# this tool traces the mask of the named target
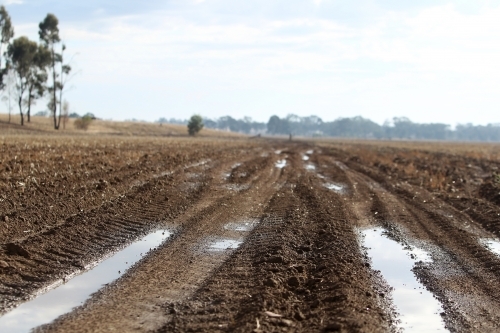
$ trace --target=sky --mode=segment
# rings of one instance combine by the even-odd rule
[[[61,35],[67,47],[66,54],[75,72],[65,96],[72,112],[82,114],[90,112],[101,118],[123,120],[132,118],[153,121],[161,117],[185,119],[196,113],[211,118],[229,115],[236,118],[248,116],[257,121],[267,121],[271,115],[285,116],[292,113],[301,116],[317,115],[327,122],[342,117],[361,116],[382,123],[395,117],[407,117],[416,122],[467,123],[479,124],[500,123],[500,0],[370,0],[346,1],[332,0],[151,0],[145,1],[119,0],[3,0],[11,16],[17,37],[24,35],[38,41],[38,23],[50,12],[59,18]],[[39,101],[34,111],[46,109],[46,101]]]

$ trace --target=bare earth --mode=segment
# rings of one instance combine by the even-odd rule
[[[496,174],[500,165],[499,145],[328,141],[313,142],[239,138],[196,138],[17,135],[0,138],[0,313],[5,313],[61,278],[83,271],[86,267],[153,230],[164,227],[174,234],[169,240],[146,256],[118,280],[104,287],[81,306],[40,329],[45,332],[253,332],[379,332],[396,331],[397,314],[392,304],[390,288],[371,264],[359,241],[358,229],[376,226],[384,227],[391,238],[403,244],[413,244],[418,240],[432,245],[433,263],[418,263],[413,272],[443,305],[442,317],[448,330],[455,332],[499,332],[500,325],[500,258],[480,244],[480,239],[500,237],[500,181]],[[211,240],[241,238],[242,244],[236,250],[212,252],[205,247]],[[228,225],[248,222],[254,227],[242,236]],[[342,184],[342,191],[327,189],[327,184]]]

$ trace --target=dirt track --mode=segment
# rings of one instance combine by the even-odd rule
[[[314,143],[240,139],[231,141],[216,140],[81,138],[75,141],[39,137],[35,146],[31,137],[20,137],[4,143],[0,151],[0,238],[3,249],[0,253],[0,311],[5,312],[57,280],[79,271],[152,230],[165,227],[174,234],[165,244],[150,253],[118,280],[102,289],[80,307],[43,328],[47,332],[101,332],[118,331],[201,332],[315,332],[332,331],[377,332],[396,331],[397,314],[392,303],[390,286],[385,283],[380,272],[373,269],[364,249],[360,247],[358,229],[375,226],[384,227],[390,238],[409,246],[422,246],[432,254],[433,263],[418,263],[413,270],[425,287],[433,293],[443,306],[442,317],[448,329],[454,332],[494,332],[500,330],[500,258],[480,244],[480,239],[500,237],[500,185],[494,175],[500,165],[497,147],[484,146],[482,151],[460,146],[373,144],[320,142]],[[236,250],[209,252],[207,244],[218,239],[238,239],[244,241]],[[242,232],[227,226],[247,222],[254,228]],[[334,191],[325,187],[330,183],[343,185],[342,191]],[[279,169],[275,164],[284,159],[287,165]]]

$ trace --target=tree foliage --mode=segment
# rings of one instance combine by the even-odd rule
[[[281,119],[277,116],[271,116],[269,120],[267,125],[267,129],[268,133],[273,134],[291,134],[290,123],[287,119]]]
[[[62,41],[59,35],[58,18],[53,14],[49,13],[39,25],[39,36],[42,43],[50,51],[50,68],[52,79],[52,84],[48,89],[49,93],[51,94],[48,105],[53,115],[54,128],[59,130],[62,116],[62,96],[65,84],[71,69],[69,65],[64,63],[63,55],[66,48],[65,44],[62,44],[60,53],[56,52],[56,46]],[[56,114],[59,105],[59,115]]]
[[[204,126],[202,117],[199,115],[193,115],[190,119],[187,125],[189,135],[193,136],[197,134]]]
[[[74,121],[74,125],[76,129],[84,130],[86,131],[94,120],[91,116],[86,115],[82,117],[77,119]]]
[[[214,120],[210,119],[204,119],[205,127],[210,128],[222,130],[249,134],[253,134],[264,133],[266,129],[266,124],[253,121],[250,117],[245,117],[242,119],[236,119],[229,116],[225,116]]]
[[[30,84],[31,72],[32,67],[35,62],[35,58],[38,50],[38,46],[36,42],[30,41],[27,37],[23,36],[14,40],[12,44],[9,45],[8,52],[10,62],[16,76],[16,86],[18,103],[21,120],[21,125],[24,125],[24,108],[25,94]]]
[[[31,106],[35,103],[36,99],[43,96],[45,89],[45,83],[47,79],[46,68],[49,63],[50,55],[46,47],[38,45],[35,41],[31,41],[27,37],[23,36],[16,39],[9,45],[7,53],[10,66],[16,77],[16,84],[17,100],[21,117],[21,125],[24,125],[24,118],[25,110],[28,117],[28,122],[30,119],[30,114]]]
[[[500,142],[500,125],[490,124],[485,126],[479,125],[475,126],[471,124],[459,125],[453,130],[449,125],[440,123],[429,123],[425,124],[415,123],[409,119],[404,117],[399,117],[393,118],[390,122],[380,125],[368,119],[362,117],[342,118],[329,122],[324,122],[317,116],[301,117],[294,115],[289,115],[283,119],[275,115],[270,117],[267,126],[269,134],[287,134],[287,128],[293,135],[312,136],[345,137],[348,138],[414,140],[449,140],[472,141],[485,141]]]
[[[8,44],[14,35],[14,29],[12,25],[11,19],[7,11],[3,5],[0,8],[0,35],[1,33],[0,40],[0,88],[4,89],[3,88],[3,77],[7,74],[8,68],[2,66],[3,45]]]

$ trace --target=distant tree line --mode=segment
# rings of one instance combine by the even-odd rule
[[[9,123],[12,109],[12,104],[16,104],[19,110],[21,125],[24,125],[25,116],[28,123],[31,117],[31,108],[37,100],[47,96],[49,100],[48,107],[53,118],[54,128],[59,129],[61,125],[61,118],[67,119],[70,104],[63,100],[63,93],[71,71],[70,65],[65,62],[64,55],[66,48],[59,35],[59,21],[55,15],[49,13],[39,24],[39,43],[24,36],[14,39],[14,28],[10,17],[4,6],[0,6],[0,89],[3,94],[2,100],[8,105],[9,117]],[[5,45],[7,50],[3,53]]]
[[[188,120],[185,120],[173,118],[168,119],[163,117],[161,118],[159,118],[156,122],[161,124],[164,123],[174,124],[185,125],[188,123]]]
[[[437,140],[500,142],[500,124],[477,125],[467,124],[457,125],[453,130],[450,125],[439,123],[416,123],[405,117],[395,118],[381,125],[363,117],[341,118],[327,122],[316,116],[301,117],[293,114],[281,118],[273,114],[267,123],[256,122],[247,117],[240,120],[227,116],[216,119],[203,119],[206,128],[224,130],[248,134],[295,135],[310,137],[329,137],[375,139]],[[187,124],[187,120],[174,119],[170,121],[162,117],[158,122],[164,122],[180,124]]]
[[[215,129],[235,132],[247,134],[263,134],[267,132],[267,127],[266,123],[262,122],[254,122],[250,117],[245,117],[242,119],[235,119],[229,116],[226,116],[215,119],[203,118],[203,123],[205,128]],[[166,123],[184,125],[188,125],[188,120],[177,119],[173,118],[169,119],[165,118],[161,118],[156,121],[158,123]]]
[[[415,123],[405,117],[393,118],[391,122],[387,122],[381,125],[360,116],[351,118],[342,118],[329,122],[325,122],[320,118],[315,116],[301,117],[294,115],[289,115],[283,119],[273,115],[269,120],[267,126],[267,133],[270,134],[286,135],[290,134],[305,136],[318,136],[373,139],[397,139],[420,140],[444,140],[467,141],[481,141],[500,142],[500,124],[477,125],[467,124],[458,125],[453,130],[450,125],[439,123]]]
[[[229,131],[242,133],[249,134],[261,134],[266,132],[266,123],[257,122],[253,121],[250,117],[245,117],[242,119],[235,119],[230,116],[226,116],[216,119],[209,119],[205,118],[203,121],[205,125],[205,127],[209,128]]]

